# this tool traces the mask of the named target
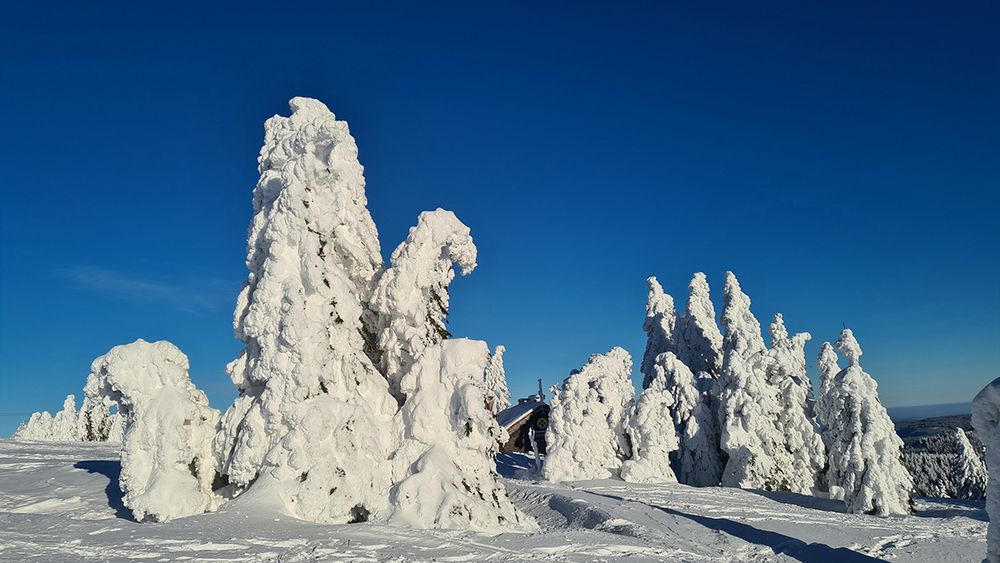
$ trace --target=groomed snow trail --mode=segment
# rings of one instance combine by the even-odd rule
[[[532,461],[524,456],[502,455],[499,464],[512,501],[541,524],[541,533],[488,535],[446,530],[416,530],[377,524],[319,525],[295,519],[286,514],[254,508],[223,507],[219,512],[174,520],[166,524],[136,523],[122,505],[117,476],[119,469],[117,445],[0,441],[0,561],[245,561],[270,562],[345,561],[605,561],[626,558],[632,561],[853,562],[875,561],[974,562],[985,556],[986,517],[982,502],[918,499],[916,516],[884,518],[843,513],[843,504],[789,493],[763,493],[734,489],[689,487],[681,484],[639,485],[609,480],[553,484],[526,479]]]

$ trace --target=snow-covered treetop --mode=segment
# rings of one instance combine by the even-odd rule
[[[683,346],[678,345],[680,357],[695,374],[703,371],[717,376],[722,366],[722,352],[723,338],[717,323],[715,309],[710,297],[710,290],[706,275],[701,272],[696,272],[689,283],[689,295],[686,303],[684,316],[681,320],[681,335]]]
[[[142,406],[153,398],[156,390],[166,387],[173,387],[195,390],[188,376],[188,357],[169,341],[148,342],[140,339],[131,344],[115,346],[106,354],[95,359],[91,367],[91,371],[101,383],[102,393],[114,400],[126,411]]]
[[[673,298],[664,292],[656,278],[651,276],[647,279],[648,291],[646,310],[646,315],[643,328],[647,335],[647,343],[640,369],[644,376],[643,387],[647,387],[654,376],[653,366],[658,355],[667,352],[676,352],[676,339],[677,317]]]
[[[862,350],[851,329],[844,329],[834,346],[843,354],[848,362],[849,366],[859,366],[860,358],[862,354]]]
[[[790,338],[781,313],[777,313],[774,318],[769,328],[772,347],[781,358],[782,362],[787,362],[792,369],[787,373],[796,375],[805,374],[804,348],[806,343],[811,339],[811,334],[807,332],[797,333]]]
[[[817,361],[820,374],[820,396],[825,395],[828,391],[833,382],[833,379],[840,370],[837,354],[832,345],[828,342],[823,342]]]
[[[724,291],[724,307],[722,319],[722,323],[726,330],[725,335],[726,347],[740,354],[744,360],[748,359],[756,353],[764,351],[765,347],[761,332],[760,323],[752,313],[750,308],[751,302],[749,297],[743,292],[735,275],[731,272],[726,272]]]

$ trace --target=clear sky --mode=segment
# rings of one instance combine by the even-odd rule
[[[269,10],[172,6],[168,14],[135,5],[119,9],[41,4],[36,14],[0,14],[0,107],[4,108],[0,142],[0,435],[8,435],[31,410],[58,410],[65,393],[80,392],[91,361],[115,344],[168,338],[190,356],[192,379],[223,409],[236,394],[223,369],[242,347],[232,335],[231,313],[246,272],[243,262],[263,122],[298,95],[320,98],[352,126],[366,170],[369,202],[387,257],[423,209],[449,208],[470,226],[479,248],[479,269],[453,283],[452,333],[507,346],[507,373],[516,396],[558,381],[593,354],[620,344],[641,359],[646,276],[655,274],[681,304],[692,272],[707,272],[718,308],[724,270],[736,271],[764,326],[780,310],[791,331],[811,331],[810,366],[822,341],[835,339],[844,322],[854,329],[865,351],[863,366],[878,379],[883,403],[895,406],[967,401],[1000,371],[1000,164],[1000,38],[996,3],[961,3],[730,3],[558,3],[380,4],[370,10],[297,3]]]

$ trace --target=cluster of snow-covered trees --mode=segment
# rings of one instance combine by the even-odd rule
[[[643,376],[643,392],[635,399],[630,378],[632,359],[620,348],[593,357],[581,370],[574,371],[554,393],[545,477],[555,481],[616,477],[635,482],[680,482],[697,486],[725,486],[823,494],[842,499],[851,512],[885,515],[909,513],[912,480],[902,463],[902,443],[878,398],[875,381],[860,367],[861,350],[851,330],[845,329],[834,346],[824,342],[818,361],[822,378],[819,398],[815,398],[806,370],[804,351],[809,333],[789,334],[779,313],[770,324],[770,348],[765,343],[759,322],[750,310],[750,302],[733,273],[726,273],[721,332],[717,325],[705,275],[698,272],[692,279],[685,312],[681,315],[655,278],[650,278],[645,321],[647,344],[640,369]],[[845,357],[846,367],[839,367],[837,350]]]
[[[383,264],[377,230],[367,207],[363,170],[347,123],[339,120],[318,100],[293,98],[291,117],[274,116],[266,122],[246,260],[249,275],[235,306],[234,328],[245,348],[227,369],[239,395],[223,414],[210,407],[204,394],[189,381],[187,357],[169,342],[138,342],[116,347],[93,362],[87,399],[116,407],[124,423],[121,481],[125,503],[138,519],[162,521],[213,510],[223,502],[267,502],[301,518],[321,522],[395,521],[415,526],[528,531],[538,526],[513,506],[497,477],[494,455],[505,434],[489,411],[510,403],[499,346],[492,358],[484,342],[450,338],[446,323],[455,268],[468,275],[476,266],[477,252],[468,228],[449,210],[423,212],[407,238],[393,251],[390,264]],[[57,434],[71,439],[108,434],[99,415],[76,416],[68,399],[67,410],[53,417],[32,417],[18,437]]]
[[[955,428],[952,432],[918,439],[915,444],[908,444],[904,454],[904,463],[913,478],[914,484],[913,492],[917,496],[958,498],[963,499],[985,499],[987,476],[986,466],[976,446],[967,434],[962,428]]]
[[[123,432],[123,418],[112,401],[99,393],[96,380],[90,376],[84,389],[84,399],[81,409],[77,412],[75,396],[71,394],[66,397],[62,410],[53,415],[46,411],[33,413],[28,420],[20,425],[13,435],[13,439],[47,441],[121,442]]]

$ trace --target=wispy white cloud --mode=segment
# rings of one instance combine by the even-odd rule
[[[239,282],[214,278],[166,280],[153,278],[95,266],[75,266],[68,268],[56,270],[57,275],[82,289],[124,300],[139,302],[155,302],[179,310],[192,313],[201,313],[217,311],[232,305]]]

